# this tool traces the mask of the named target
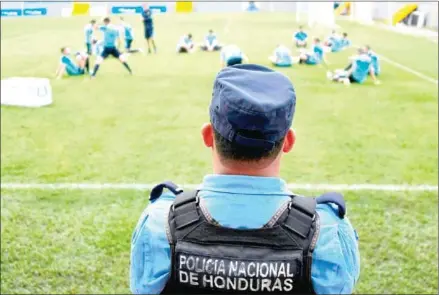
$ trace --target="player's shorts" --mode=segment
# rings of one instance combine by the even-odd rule
[[[145,27],[144,33],[145,39],[149,39],[153,37],[154,33],[154,28],[151,26],[147,26],[149,27]]]
[[[305,60],[305,64],[311,65],[315,65],[319,63],[319,61],[315,56],[311,55],[307,55],[307,59]]]
[[[242,57],[232,57],[227,60],[227,66],[231,66],[239,64],[242,64]]]
[[[279,67],[291,67],[292,65],[292,63],[289,63],[282,62],[278,63],[273,63],[274,66]]]
[[[117,48],[115,47],[104,47],[103,52],[102,50],[101,56],[104,60],[105,59],[110,55],[116,58],[119,58],[121,54]]]
[[[91,55],[92,53],[92,45],[93,44],[89,43],[84,44],[86,45],[86,51],[88,55]]]
[[[132,46],[133,39],[125,39],[125,49],[131,49],[131,44]]]
[[[213,47],[213,51],[218,51],[222,49],[222,46],[218,45],[216,45]],[[204,45],[200,46],[200,48],[202,51],[206,51],[208,50],[208,46],[207,45]]]
[[[85,70],[80,68],[71,69],[67,68],[66,71],[66,73],[70,76],[80,76],[85,74]]]
[[[307,46],[307,42],[303,40],[296,40],[296,47],[305,47]]]

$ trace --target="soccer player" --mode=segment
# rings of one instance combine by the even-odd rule
[[[335,31],[337,30],[332,30],[331,36],[330,34],[326,39],[324,43],[325,46],[330,47],[331,47],[333,42],[335,41],[333,40],[339,40],[341,38],[339,34]]]
[[[327,75],[328,79],[337,82],[343,83],[347,85],[354,83],[362,84],[367,78],[369,74],[376,85],[381,83],[376,79],[372,65],[372,61],[365,48],[360,48],[357,55],[351,58],[352,60],[351,64],[344,70],[337,70],[333,73],[328,71]]]
[[[303,27],[304,26],[300,26],[298,31],[294,33],[294,39],[296,46],[296,47],[300,48],[301,47],[305,48],[307,45],[307,40],[308,36],[306,32],[304,32]]]
[[[375,76],[378,76],[380,73],[380,64],[378,56],[374,51],[373,52],[371,48],[368,44],[367,46],[366,44],[365,49],[371,59],[372,63],[372,66]]]
[[[299,55],[298,60],[300,64],[316,65],[322,63],[322,62],[326,65],[327,63],[325,55],[325,51],[322,45],[321,44],[321,40],[318,38],[314,38],[314,43],[311,52],[303,52]]]
[[[125,21],[123,17],[120,17],[122,29],[123,29],[123,32],[125,44],[125,52],[130,53],[135,53],[143,51],[140,49],[132,49],[131,46],[134,39],[134,37],[133,30],[131,25]]]
[[[224,47],[223,48],[220,55],[221,63],[222,68],[238,64],[242,64],[244,62],[248,62],[248,58],[241,50],[238,46],[234,45],[228,45]]]
[[[209,30],[209,31],[204,40],[204,45],[203,43],[200,47],[201,50],[206,51],[217,51],[221,50],[222,46],[219,43],[217,37],[214,33],[213,30]]]
[[[190,32],[189,34],[185,35],[184,35],[181,37],[180,38],[176,48],[177,53],[193,53],[195,48],[194,45],[192,35]]]
[[[149,8],[149,4],[144,4],[142,15],[144,27],[144,35],[147,42],[148,49],[148,53],[151,53],[151,46],[153,49],[155,54],[156,52],[157,54],[157,50],[154,38],[153,39],[154,33],[154,27],[153,23],[152,12]]]
[[[104,47],[102,52],[100,56],[96,60],[93,72],[90,77],[94,78],[96,75],[101,63],[110,55],[114,57],[119,59],[127,70],[128,70],[131,75],[132,71],[129,65],[127,64],[125,55],[121,54],[117,48],[120,42],[119,31],[117,27],[112,25],[109,17],[103,19],[104,25],[98,28],[103,32],[104,36],[103,42]]]
[[[85,39],[86,51],[88,55],[91,55],[92,53],[92,43],[94,30],[96,29],[96,19],[95,21],[94,19],[90,21],[90,23],[85,25],[84,29]]]
[[[69,54],[71,53],[70,48],[66,47],[61,47],[61,54],[60,63],[56,71],[56,78],[59,79],[65,74],[69,76],[79,76],[85,74],[85,70],[89,71],[89,66],[88,55],[84,53],[77,52],[75,57],[76,61],[73,61]]]
[[[101,40],[93,39],[92,44],[92,49],[93,55],[95,55],[97,57],[101,55],[103,51],[104,45],[103,41]]]
[[[292,58],[290,50],[285,46],[283,45],[278,45],[274,51],[273,54],[269,59],[272,63],[274,66],[281,67],[288,67],[292,66],[292,62],[293,58]]]
[[[334,38],[332,41],[330,49],[333,52],[337,52],[341,51],[345,49],[351,45],[351,41],[347,38],[348,35],[345,31],[342,38]]]

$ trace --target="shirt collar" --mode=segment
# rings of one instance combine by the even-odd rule
[[[274,177],[263,177],[239,175],[226,175],[212,174],[205,176],[202,183],[199,188],[201,190],[237,194],[273,195],[291,195],[292,193],[288,189],[285,181],[280,178]]]

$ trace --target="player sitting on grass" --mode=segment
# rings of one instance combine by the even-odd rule
[[[234,45],[226,45],[222,50],[220,54],[221,64],[222,68],[225,68],[226,66],[230,66],[238,64],[242,64],[244,62],[248,62],[248,58],[247,57],[241,50],[238,46]]]
[[[296,45],[296,47],[300,48],[301,47],[305,48],[307,45],[307,40],[308,36],[306,32],[304,32],[303,27],[304,26],[299,26],[299,30],[294,34],[293,38]]]
[[[314,38],[314,43],[311,52],[303,52],[299,55],[298,60],[299,63],[302,64],[315,65],[319,64],[323,62],[326,66],[327,63],[324,49],[319,38]]]
[[[338,52],[343,50],[349,47],[351,44],[350,40],[346,37],[348,36],[347,33],[343,33],[343,37],[341,38],[336,38],[332,39],[331,45],[330,47],[330,51],[334,52]]]
[[[334,40],[338,40],[341,39],[340,35],[335,31],[337,30],[333,30],[331,34],[332,35],[329,35],[326,39],[324,43],[324,46],[328,47],[332,47],[332,45],[334,41]]]
[[[125,52],[129,53],[133,53],[142,52],[142,50],[140,49],[132,49],[131,46],[134,39],[134,36],[132,26],[125,21],[123,17],[120,17],[122,29],[123,29],[123,33],[125,42]]]
[[[378,76],[380,73],[380,65],[378,55],[373,51],[369,45],[367,45],[366,44],[365,49],[367,53],[371,59],[372,61],[372,66],[375,76]]]
[[[110,55],[111,55],[115,58],[119,59],[126,69],[127,69],[131,75],[132,71],[126,61],[126,56],[120,53],[118,46],[120,43],[119,31],[118,27],[114,26],[110,24],[110,18],[107,17],[103,19],[104,25],[98,28],[104,33],[103,43],[103,49],[101,55],[97,58],[91,78],[94,78],[96,75],[102,62]]]
[[[85,70],[89,71],[89,63],[88,54],[84,53],[77,52],[75,56],[76,63],[70,56],[70,48],[66,47],[61,47],[61,54],[60,63],[56,71],[56,78],[61,78],[65,73],[69,76],[79,76],[85,74]]]
[[[351,83],[357,83],[362,84],[367,78],[369,74],[376,85],[381,83],[376,79],[372,65],[372,61],[370,57],[364,48],[360,48],[357,55],[351,58],[352,60],[350,64],[346,69],[342,70],[341,69],[337,70],[333,73],[328,71],[327,75],[328,79],[337,82],[343,83],[348,86]]]
[[[190,33],[186,35],[184,35],[181,37],[180,38],[176,49],[177,53],[193,53],[195,49],[193,41],[192,34]]]
[[[275,49],[272,56],[269,57],[269,59],[272,63],[274,66],[281,67],[290,67],[292,64],[292,58],[290,50],[285,46],[283,45],[278,45]]]
[[[214,30],[209,30],[209,31],[204,40],[204,44],[200,45],[200,49],[204,51],[217,51],[221,50],[222,46],[220,45],[216,36],[213,31]]]

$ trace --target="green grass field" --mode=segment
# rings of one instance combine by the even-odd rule
[[[54,105],[39,109],[1,107],[1,183],[154,183],[168,178],[180,183],[199,183],[204,175],[211,172],[210,151],[203,147],[199,133],[202,123],[207,121],[214,77],[219,70],[219,53],[199,53],[178,56],[173,50],[181,34],[191,32],[199,42],[209,28],[214,29],[223,43],[237,43],[254,63],[268,65],[268,58],[277,43],[291,44],[291,36],[297,25],[292,14],[215,14],[161,15],[156,17],[156,40],[159,50],[157,55],[131,55],[129,61],[135,74],[131,77],[115,59],[104,62],[95,81],[84,77],[53,80],[61,46],[68,45],[74,50],[83,48],[83,26],[89,18],[55,18],[1,19],[1,77],[24,76],[52,78]],[[285,159],[281,174],[288,183],[371,184],[438,184],[438,100],[437,85],[383,62],[380,87],[369,81],[362,85],[335,85],[326,80],[324,68],[301,66],[280,70],[290,77],[296,89],[298,100],[294,126],[298,137],[295,149]],[[1,293],[129,293],[129,259],[131,234],[138,218],[148,202],[148,192],[135,190],[17,190],[2,188],[1,193]],[[349,217],[360,235],[361,275],[355,293],[438,293],[438,193],[434,192],[351,191],[345,193]],[[430,41],[348,23],[341,23],[355,44],[370,44],[377,52],[427,76],[438,79],[438,45]],[[354,49],[329,56],[331,70],[343,67]],[[137,31],[134,46],[143,46],[141,21],[136,17],[127,17]],[[314,29],[310,34],[322,37],[328,34],[328,30]],[[315,195],[318,191],[297,191]]]

